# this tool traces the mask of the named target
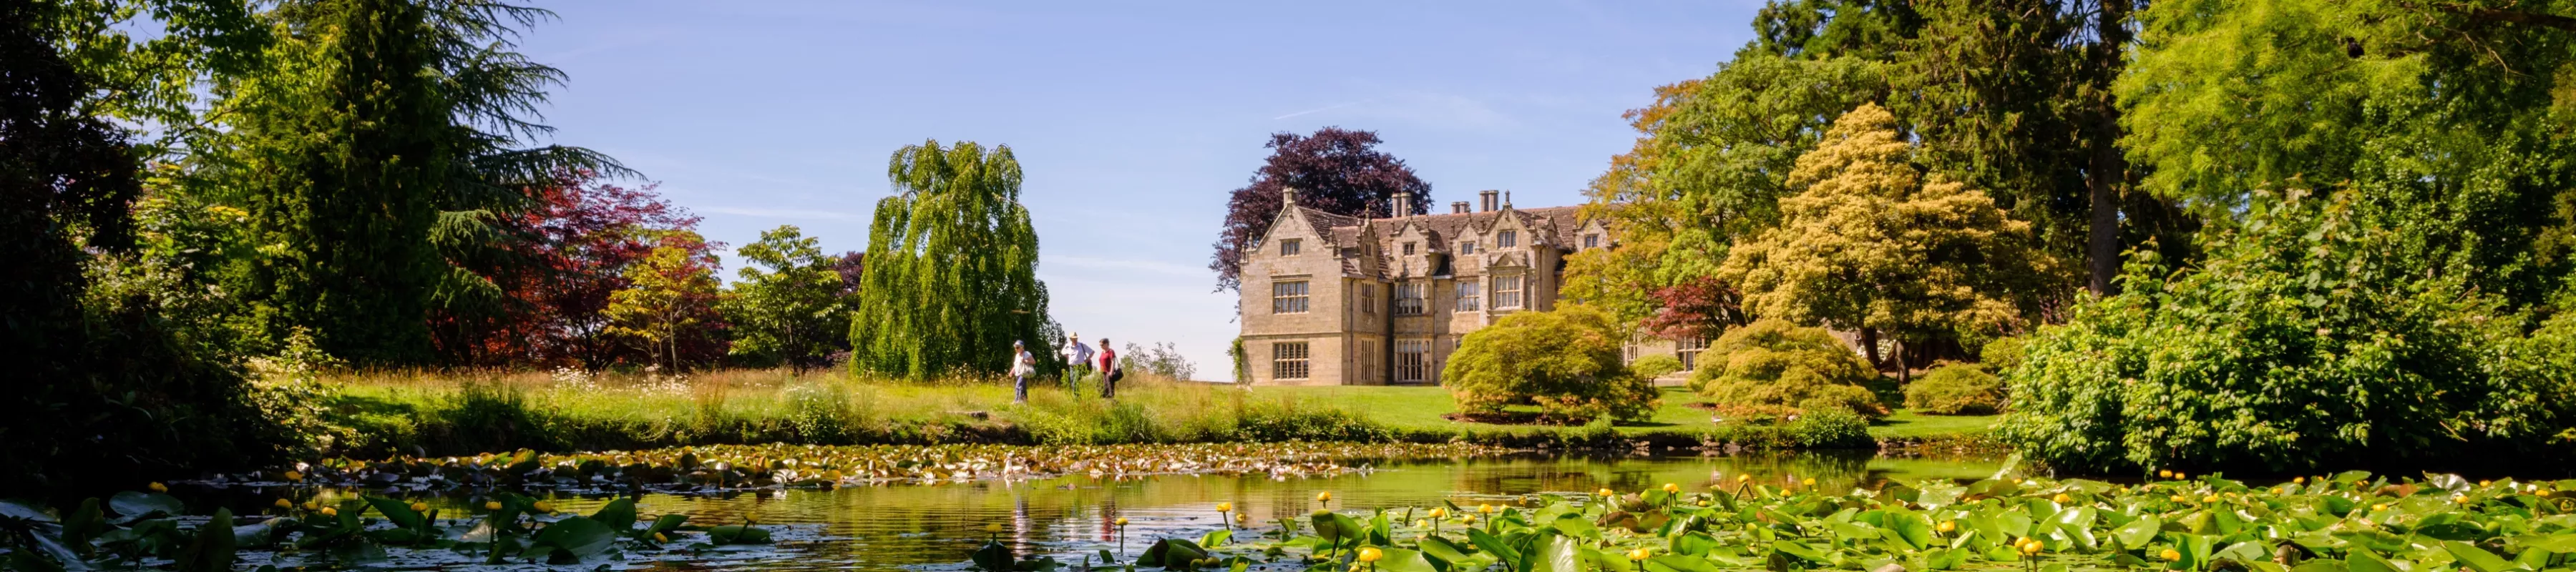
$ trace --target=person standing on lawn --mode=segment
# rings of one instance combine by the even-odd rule
[[[1065,386],[1070,394],[1080,395],[1079,384],[1093,372],[1092,364],[1094,356],[1093,350],[1081,342],[1078,332],[1068,335],[1068,346],[1063,352],[1067,369],[1065,377]]]
[[[1025,404],[1027,400],[1029,378],[1034,375],[1034,356],[1025,347],[1023,342],[1015,340],[1010,372],[1016,388],[1015,403]]]
[[[1100,338],[1099,363],[1099,371],[1103,372],[1101,395],[1104,399],[1114,399],[1116,382],[1123,378],[1123,368],[1118,367],[1116,351],[1112,348],[1109,338]]]

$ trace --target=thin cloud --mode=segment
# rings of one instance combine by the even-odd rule
[[[1360,100],[1336,104],[1319,108],[1295,112],[1271,118],[1274,120],[1282,120],[1295,117],[1366,103],[1369,100]]]
[[[832,211],[797,209],[770,209],[720,206],[692,210],[710,213],[765,218],[838,220],[847,220],[855,217],[847,213]]]

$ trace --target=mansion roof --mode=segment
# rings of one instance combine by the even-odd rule
[[[1395,260],[1402,256],[1396,240],[1408,228],[1418,228],[1425,236],[1423,253],[1452,254],[1456,243],[1467,237],[1484,238],[1504,216],[1514,217],[1522,228],[1532,229],[1530,240],[1565,250],[1573,250],[1583,226],[1577,215],[1579,208],[1571,206],[1518,209],[1506,205],[1499,209],[1486,211],[1377,218],[1366,218],[1335,214],[1300,205],[1294,207],[1316,234],[1329,240],[1334,254],[1340,259],[1345,275],[1391,279],[1407,274]],[[1376,260],[1367,260],[1366,253],[1374,253]],[[1374,248],[1361,248],[1364,243]]]

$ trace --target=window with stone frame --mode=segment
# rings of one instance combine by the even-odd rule
[[[1470,255],[1475,253],[1476,242],[1472,241],[1461,241],[1458,246],[1458,254],[1463,255]]]
[[[1583,239],[1583,248],[1588,249],[1600,247],[1600,241],[1601,235],[1598,233],[1587,233]]]
[[[1417,339],[1415,340],[1398,340],[1395,344],[1395,382],[1405,384],[1419,384],[1428,381],[1431,345],[1429,340]]]
[[[1523,276],[1498,276],[1493,278],[1494,283],[1493,296],[1493,308],[1498,309],[1504,309],[1521,308],[1523,304],[1522,294]]]
[[[1424,295],[1425,285],[1419,282],[1406,282],[1395,285],[1394,314],[1399,315],[1419,315],[1426,312],[1426,301]]]
[[[1308,342],[1297,341],[1295,342],[1272,342],[1271,347],[1271,355],[1273,363],[1273,378],[1278,379],[1307,379],[1310,375],[1310,358]]]
[[[1502,230],[1497,235],[1497,242],[1498,248],[1512,248],[1517,246],[1517,230]]]
[[[1304,280],[1273,282],[1273,314],[1306,313],[1309,307],[1308,282]]]
[[[1482,310],[1481,301],[1481,284],[1473,280],[1462,280],[1455,283],[1455,300],[1454,307],[1456,312],[1469,312]]]
[[[1408,241],[1401,244],[1401,251],[1403,255],[1409,256],[1415,254],[1416,250],[1416,243]]]
[[[1299,255],[1302,251],[1302,239],[1283,239],[1280,244],[1280,256],[1294,256]]]
[[[1360,284],[1359,289],[1359,304],[1364,314],[1373,315],[1377,313],[1375,286],[1371,284]]]
[[[1693,336],[1676,339],[1676,354],[1683,367],[1683,371],[1696,371],[1697,365],[1697,357],[1708,348],[1708,341],[1704,338]]]

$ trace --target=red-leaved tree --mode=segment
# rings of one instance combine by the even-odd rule
[[[1695,337],[1705,340],[1714,340],[1724,333],[1726,328],[1748,324],[1748,317],[1741,308],[1741,294],[1729,284],[1711,277],[1692,277],[1674,285],[1653,290],[1648,295],[1656,300],[1657,310],[1643,321],[1642,326],[1653,335],[1670,339]]]
[[[671,231],[692,230],[701,219],[663,200],[651,185],[633,189],[599,181],[595,172],[563,172],[552,184],[528,189],[537,206],[495,223],[502,244],[491,260],[465,265],[500,290],[499,303],[482,305],[480,311],[441,312],[431,318],[441,349],[451,363],[488,366],[525,365],[574,365],[591,369],[645,358],[629,345],[618,343],[605,335],[610,294],[631,285],[624,271],[650,254]]]
[[[1266,230],[1282,208],[1281,189],[1296,188],[1300,205],[1340,215],[1385,217],[1391,215],[1391,198],[1398,193],[1410,193],[1415,199],[1407,214],[1426,214],[1431,185],[1421,180],[1403,161],[1373,148],[1382,142],[1375,132],[1327,127],[1307,136],[1286,132],[1274,133],[1266,146],[1274,152],[1252,178],[1249,186],[1234,190],[1209,269],[1218,272],[1218,291],[1234,290],[1240,288],[1240,269],[1245,250]]]

